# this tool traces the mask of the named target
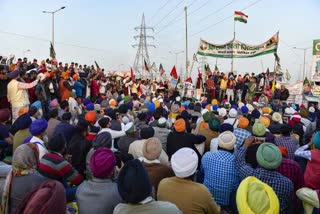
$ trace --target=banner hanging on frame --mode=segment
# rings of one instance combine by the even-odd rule
[[[278,45],[279,39],[279,32],[278,32],[268,40],[260,45],[249,45],[236,40],[232,40],[225,44],[213,44],[201,39],[197,54],[204,56],[208,56],[220,58],[248,58],[260,56],[262,55],[276,53]]]

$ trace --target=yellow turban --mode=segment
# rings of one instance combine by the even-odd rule
[[[213,99],[211,102],[212,105],[217,105],[218,104],[218,100],[217,99]]]
[[[280,207],[278,198],[276,194],[272,188],[268,185],[255,177],[249,176],[241,182],[238,188],[236,196],[237,207],[240,214],[258,214],[262,213],[267,214],[276,214],[280,212]]]

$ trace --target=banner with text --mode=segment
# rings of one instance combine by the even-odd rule
[[[208,56],[220,58],[247,58],[259,56],[267,54],[276,53],[278,45],[279,37],[279,32],[278,32],[267,41],[259,45],[249,45],[236,40],[233,40],[225,44],[213,44],[201,39],[199,48],[197,54],[205,56]]]
[[[320,39],[318,40],[314,40],[313,43],[313,57],[311,69],[311,81],[319,82],[320,80]]]

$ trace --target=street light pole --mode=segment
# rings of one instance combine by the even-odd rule
[[[56,13],[52,13],[52,45],[54,49],[54,14]]]
[[[25,57],[26,52],[30,52],[30,49],[26,49],[28,50],[23,51],[23,57]]]
[[[174,54],[175,54],[176,58],[176,60],[175,65],[178,66],[177,64],[178,60],[178,56],[180,53],[184,53],[184,51],[175,52],[171,51],[169,51],[169,53]]]
[[[51,40],[53,48],[54,48],[54,17],[55,13],[56,13],[61,10],[65,9],[65,6],[62,7],[54,11],[42,11],[43,13],[47,13],[52,15],[52,42]]]
[[[186,0],[186,5],[184,9],[185,11],[185,35],[186,39],[185,37],[186,41],[186,59],[185,70],[186,68],[185,75],[186,75],[184,79],[186,79],[188,74],[188,68],[189,64],[188,59],[188,24],[187,20],[188,22],[187,18],[188,14],[187,16],[187,3],[188,1]]]
[[[300,48],[294,47],[294,49],[301,50],[305,51],[304,52],[304,56],[303,69],[303,82],[306,76],[306,70],[305,69],[306,65],[305,60],[306,62],[306,51],[312,47],[302,48]]]

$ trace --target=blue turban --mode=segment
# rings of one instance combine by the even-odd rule
[[[230,131],[233,132],[234,131],[234,127],[230,124],[228,123],[222,123],[219,128],[219,133],[222,133],[226,131]]]
[[[256,119],[259,119],[261,114],[260,113],[257,109],[254,109],[251,114],[252,117]]]
[[[213,105],[212,108],[213,111],[217,111],[218,109],[218,105]]]
[[[91,103],[91,100],[87,98],[85,100],[84,98],[83,105],[86,106],[90,103]]]
[[[238,109],[237,105],[233,104],[231,107],[232,110],[232,108],[237,110]]]
[[[205,108],[207,104],[206,100],[205,102],[202,103],[202,108]]]
[[[86,105],[86,110],[88,111],[90,111],[94,110],[94,104],[92,103],[90,103]]]
[[[41,106],[41,102],[40,101],[36,101],[30,105],[32,106],[30,107],[36,107],[38,110]]]
[[[154,103],[150,103],[148,106],[148,111],[152,112],[155,111],[155,104]]]
[[[140,97],[140,98],[145,99],[146,97],[146,95],[142,94]]]
[[[133,102],[131,101],[130,100],[127,104],[128,109],[132,109],[131,110],[133,109]]]
[[[190,104],[189,102],[188,109],[189,109],[193,110],[195,106],[195,104],[191,102]]]
[[[184,102],[183,101],[182,106],[185,106],[183,107],[188,108],[188,106],[190,103],[190,101],[188,100]]]
[[[118,103],[122,101],[122,96],[120,94],[117,98],[117,103]]]
[[[144,100],[144,104],[148,105],[150,102],[149,100]]]
[[[107,115],[111,114],[111,112],[112,114],[114,110],[112,108],[108,108],[104,110],[104,114]]]
[[[18,129],[21,130],[28,128],[29,128],[30,124],[31,126],[32,121],[30,117],[29,113],[24,113],[26,114],[23,114],[19,117],[17,118],[16,123]]]
[[[38,119],[34,121],[33,121],[30,126],[29,129],[30,133],[34,136],[38,135],[42,133],[47,129],[48,125],[47,121],[44,119]]]
[[[317,133],[315,134],[313,139],[313,143],[315,147],[315,148],[320,149],[320,131],[317,131],[319,132],[315,132]]]
[[[11,72],[7,75],[9,77],[7,78],[13,79],[17,78],[20,74],[20,71],[19,70],[15,70]]]
[[[241,112],[244,114],[248,113],[249,111],[248,107],[246,106],[242,106],[241,108]]]

